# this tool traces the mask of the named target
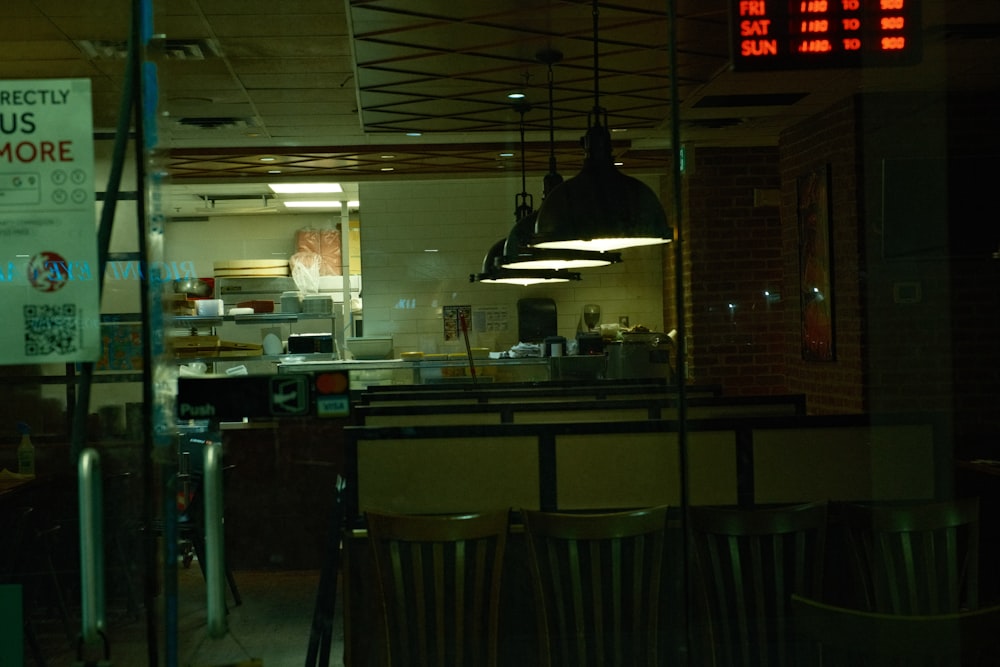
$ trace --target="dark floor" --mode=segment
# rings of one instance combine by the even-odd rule
[[[235,575],[244,604],[236,607],[229,598],[228,635],[221,639],[208,639],[206,632],[205,586],[196,561],[188,568],[178,570],[178,616],[179,638],[178,665],[185,667],[202,667],[241,664],[257,658],[263,667],[301,667],[305,665],[319,575],[319,571],[237,571]],[[106,613],[112,663],[116,667],[148,667],[144,613],[134,618],[129,615],[120,599],[109,596]],[[43,609],[32,616],[48,667],[72,667],[76,657],[57,613]],[[338,603],[333,631],[330,667],[343,667],[343,636],[340,608]],[[71,600],[73,632],[80,633],[79,619]],[[37,664],[25,646],[25,667],[33,667]],[[165,665],[162,649],[159,654],[159,665]],[[161,621],[159,633],[162,643],[163,633]]]

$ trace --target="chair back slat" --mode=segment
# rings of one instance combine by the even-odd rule
[[[540,664],[567,667],[653,666],[658,664],[659,651],[661,590],[666,528],[666,506],[629,512],[593,514],[564,514],[522,510],[530,552],[532,572],[539,612]]]
[[[997,656],[1000,649],[1000,606],[946,614],[920,615],[872,612],[826,604],[814,599],[792,595],[792,607],[795,632],[806,642],[798,657],[800,666],[806,667],[991,667],[997,664]]]
[[[818,594],[822,587],[827,509],[825,502],[764,509],[744,509],[705,507],[689,507],[689,519],[693,549],[694,596],[693,601],[696,644],[692,648],[705,663],[739,666],[794,665],[794,639],[790,621],[789,600],[792,593]]]
[[[977,498],[943,501],[883,504],[844,504],[844,515],[856,581],[860,583],[858,606],[871,611],[902,614],[941,614],[976,608],[978,604],[979,536],[979,506]]]
[[[497,663],[500,580],[508,526],[508,510],[477,514],[442,516],[419,516],[372,512],[365,513],[379,588],[388,664],[394,666],[460,667],[473,666],[494,667]]]

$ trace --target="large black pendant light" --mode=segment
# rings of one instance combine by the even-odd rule
[[[526,192],[522,192],[522,198],[518,203],[516,222],[508,236],[500,262],[502,267],[508,269],[572,269],[598,267],[621,261],[621,254],[588,250],[541,248],[531,246],[538,215],[532,208]],[[552,65],[562,59],[562,53],[554,49],[544,49],[537,54],[537,59],[548,65],[549,125],[550,153],[549,172],[543,180],[543,200],[557,186],[564,181],[556,168],[554,139],[553,94],[553,74]],[[525,147],[523,117],[522,112],[521,135],[522,173],[522,190],[524,190],[524,161]]]
[[[544,200],[539,210],[532,245],[542,248],[593,250],[617,250],[631,247],[672,242],[673,233],[661,204],[653,191],[637,179],[624,175],[614,166],[606,114],[599,102],[598,31],[598,1],[593,1],[594,107],[588,116],[588,128],[585,138],[585,161],[580,173],[555,188]]]

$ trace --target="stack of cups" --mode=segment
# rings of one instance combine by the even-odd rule
[[[281,294],[280,301],[281,313],[297,313],[301,312],[301,293],[297,291],[286,291]]]

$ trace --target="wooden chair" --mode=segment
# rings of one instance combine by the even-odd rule
[[[825,604],[812,599],[792,594],[791,600],[795,632],[810,644],[800,655],[800,664],[806,667],[813,665],[853,667],[872,666],[915,667],[932,666],[994,666],[1000,664],[1000,605],[973,611],[934,615],[905,615],[870,612]]]
[[[851,605],[867,610],[898,614],[944,614],[978,607],[979,535],[979,501],[975,498],[935,502],[876,504],[844,504],[842,508],[848,539],[852,573],[857,584],[857,601]]]
[[[822,590],[827,511],[825,502],[765,509],[737,509],[706,507],[689,507],[689,526],[693,550],[692,569],[695,577],[692,589],[692,650],[697,658],[694,663],[734,666],[795,665],[795,638],[792,630],[789,605],[792,592],[817,597]]]
[[[537,600],[541,665],[571,665],[575,667],[623,665],[652,667],[660,664],[661,619],[661,578],[667,522],[667,507],[657,507],[626,512],[594,514],[568,514],[522,510]]]
[[[432,665],[437,667],[496,666],[498,650],[498,630],[501,575],[509,521],[509,510],[475,514],[438,516],[403,515],[368,511],[366,515],[368,532],[380,594],[388,664],[393,666]]]

